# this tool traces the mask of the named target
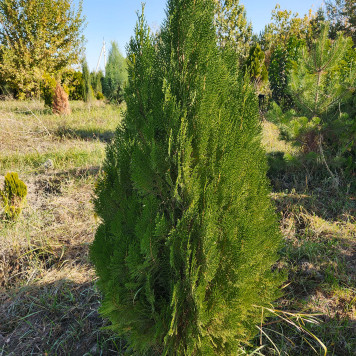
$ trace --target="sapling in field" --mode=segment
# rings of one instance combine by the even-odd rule
[[[275,213],[269,197],[269,186],[266,178],[267,162],[260,144],[260,128],[256,96],[249,82],[239,71],[236,51],[218,47],[214,19],[214,0],[169,0],[167,7],[167,18],[159,35],[153,36],[141,14],[128,48],[128,84],[125,90],[127,109],[121,126],[117,129],[114,141],[108,146],[103,175],[97,183],[95,205],[96,211],[101,221],[91,248],[91,257],[98,275],[98,285],[104,297],[100,313],[110,319],[112,329],[127,340],[127,344],[136,354],[159,355],[235,355],[240,346],[254,336],[261,321],[260,306],[267,306],[280,295],[281,275],[272,268],[278,258],[281,238]]]
[[[19,179],[18,174],[14,172],[10,172],[5,175],[4,188],[0,190],[0,199],[2,207],[0,216],[2,215],[8,220],[15,220],[21,213],[23,207],[26,201],[27,191],[27,186],[23,181]]]

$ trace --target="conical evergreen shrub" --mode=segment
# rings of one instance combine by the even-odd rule
[[[217,48],[213,0],[170,0],[168,4],[167,19],[159,36],[155,38],[150,33],[142,15],[128,48],[129,78],[125,93],[127,109],[122,125],[117,129],[115,139],[108,147],[103,176],[97,183],[95,206],[101,221],[91,248],[91,257],[99,277],[98,284],[104,296],[101,312],[111,320],[113,329],[126,340],[136,354],[159,355],[235,355],[239,347],[257,332],[256,324],[261,323],[261,311],[255,306],[266,306],[279,295],[280,275],[272,270],[281,241],[273,207],[268,196],[269,189],[266,177],[266,159],[260,144],[260,131],[257,102],[251,85],[238,74],[236,52]]]
[[[10,172],[5,175],[3,190],[0,187],[0,218],[4,216],[6,220],[15,220],[21,213],[22,209],[26,202],[27,191],[27,187],[25,183],[18,178],[18,173],[14,172]]]

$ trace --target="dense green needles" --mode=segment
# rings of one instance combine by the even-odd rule
[[[282,281],[278,272],[272,272],[281,240],[273,207],[270,201],[266,173],[267,167],[265,155],[260,145],[260,128],[256,96],[251,86],[238,71],[237,53],[225,47],[223,51],[218,47],[214,21],[214,1],[198,0],[170,0],[168,4],[166,21],[158,37],[152,36],[142,15],[136,27],[135,36],[128,46],[129,76],[125,96],[127,111],[122,125],[117,129],[114,142],[108,147],[103,176],[97,184],[95,205],[102,222],[97,231],[90,253],[99,277],[98,284],[104,295],[101,312],[111,320],[113,329],[128,340],[128,344],[137,354],[192,355],[234,355],[242,343],[248,341],[257,331],[256,324],[261,322],[260,310],[256,306],[268,305],[279,296],[278,287]]]
[[[2,214],[0,214],[0,218],[3,213],[6,219],[11,220],[15,220],[20,214],[25,203],[27,194],[27,186],[23,181],[19,179],[18,174],[14,172],[10,172],[5,175],[4,188],[0,190],[0,196],[2,208]]]

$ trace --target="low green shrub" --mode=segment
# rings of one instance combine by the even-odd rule
[[[44,101],[45,106],[50,107],[52,107],[54,95],[57,83],[55,78],[48,73],[43,74],[43,80],[41,84],[41,97]]]
[[[6,174],[5,179],[4,188],[0,190],[0,196],[2,201],[3,209],[3,214],[7,220],[15,220],[20,214],[25,203],[27,194],[27,187],[25,183],[19,179],[18,174],[13,172]]]
[[[104,95],[100,92],[97,92],[96,95],[96,99],[99,100],[103,100],[104,99]]]

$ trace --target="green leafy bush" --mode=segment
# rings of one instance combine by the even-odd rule
[[[5,179],[4,188],[0,190],[0,197],[2,201],[2,209],[6,219],[13,220],[17,218],[20,214],[25,203],[26,198],[27,194],[27,187],[25,183],[20,180],[17,173],[12,172],[5,175]]]
[[[257,333],[256,325],[262,321],[259,306],[268,305],[279,296],[280,274],[271,267],[277,262],[281,238],[275,213],[269,197],[269,187],[266,177],[267,164],[265,154],[260,144],[260,127],[257,101],[254,90],[239,72],[236,52],[227,48],[223,52],[218,48],[214,23],[214,2],[203,0],[171,0],[168,4],[168,18],[158,38],[153,37],[142,15],[128,49],[129,77],[125,93],[127,109],[122,125],[117,129],[115,139],[108,147],[103,175],[96,186],[95,209],[101,221],[91,248],[91,257],[98,275],[98,285],[104,296],[101,313],[111,320],[113,330],[126,339],[135,354],[160,355],[236,355],[239,347]]]
[[[249,75],[253,84],[254,84],[257,94],[268,95],[269,93],[268,73],[265,64],[265,55],[258,43],[257,44],[250,48],[249,55],[245,63],[245,70]]]
[[[41,89],[41,96],[44,101],[45,105],[45,106],[52,107],[54,95],[57,83],[56,79],[51,75],[49,73],[45,73],[42,78]]]
[[[265,58],[265,54],[264,53],[258,43],[257,45],[251,47],[250,50],[249,55],[246,61],[245,65],[247,70],[250,75],[251,79],[258,81],[262,81],[264,82],[268,80],[268,75],[266,67],[264,62]]]
[[[104,99],[104,95],[100,92],[97,92],[96,95],[96,99],[99,100],[103,100]]]
[[[91,102],[94,98],[94,92],[91,83],[90,73],[88,65],[86,60],[85,58],[82,62],[82,90],[83,100],[86,102]]]
[[[272,102],[270,109],[267,114],[267,119],[272,122],[278,125],[280,130],[281,138],[287,141],[291,141],[295,145],[300,147],[306,153],[318,151],[317,135],[320,128],[320,123],[321,121],[319,117],[313,117],[310,119],[305,116],[299,116],[300,114],[294,108],[284,112],[275,102]]]
[[[62,79],[63,87],[67,93],[69,97],[69,100],[84,100],[83,95],[83,76],[81,72],[70,69],[71,70],[66,70],[62,75]]]

